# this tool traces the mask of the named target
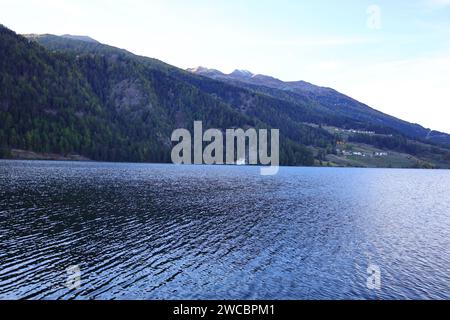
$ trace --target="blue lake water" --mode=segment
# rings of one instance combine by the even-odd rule
[[[127,164],[0,161],[0,299],[335,299],[450,299],[450,171],[311,168],[282,168],[276,177],[260,176],[257,167],[147,165]],[[368,289],[368,265],[378,266],[380,270],[381,288],[377,290]],[[69,266],[77,266],[80,271],[79,285],[75,288],[67,286]]]

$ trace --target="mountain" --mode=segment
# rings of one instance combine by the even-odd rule
[[[85,42],[93,44],[101,44],[98,41],[88,36],[73,35],[67,34],[66,34],[59,36],[55,36],[55,37]],[[52,35],[29,34],[28,34],[22,36],[24,36],[25,38],[34,40],[40,38],[51,37]]]
[[[87,36],[83,36],[73,35],[66,34],[61,36],[63,38],[74,40],[77,40],[87,42],[94,43],[98,44],[99,42],[96,40],[92,38]]]
[[[24,154],[68,158],[86,158],[105,161],[169,162],[172,145],[170,137],[173,130],[179,128],[192,129],[194,120],[203,121],[205,128],[279,128],[281,145],[280,156],[282,165],[392,166],[397,167],[450,167],[450,151],[446,146],[447,135],[442,134],[442,141],[435,141],[433,133],[423,137],[420,125],[417,134],[413,130],[416,126],[383,114],[331,89],[317,87],[303,82],[285,83],[274,78],[256,75],[244,70],[238,70],[229,75],[205,68],[198,68],[187,71],[171,66],[159,60],[135,55],[127,51],[75,36],[33,35],[21,36],[4,27],[0,27],[0,145],[0,157],[20,157]],[[357,158],[359,149],[371,154],[370,159]],[[374,154],[385,154],[381,151],[389,151],[389,156],[382,159],[375,158]],[[352,150],[356,154],[348,157],[348,150]]]
[[[25,38],[5,28],[0,28],[0,53],[2,57],[0,64],[1,83],[0,96],[0,145],[4,155],[11,156],[15,149],[54,154],[78,154],[94,160],[149,162],[169,162],[172,145],[170,138],[172,131],[178,128],[191,129],[195,120],[203,121],[205,126],[214,128],[253,127],[272,127],[259,119],[241,112],[237,108],[183,80],[185,76],[198,80],[196,76],[153,59],[136,56],[124,50],[89,42],[48,35]],[[313,153],[302,144],[284,135],[281,151],[281,161],[285,164],[299,164],[310,165],[314,163]],[[293,124],[288,136],[306,139],[320,139],[333,143],[332,135],[317,129],[302,125]],[[240,96],[242,89],[231,87],[230,96]],[[249,96],[254,93],[245,91]]]
[[[232,84],[250,89],[281,99],[289,101],[305,101],[309,100],[318,104],[334,114],[376,126],[392,128],[408,136],[441,144],[450,145],[450,135],[440,132],[425,128],[417,124],[412,124],[380,112],[372,108],[330,88],[320,87],[304,81],[284,82],[276,78],[264,75],[255,75],[248,71],[243,71],[237,70],[228,75],[216,70],[212,72],[207,68],[200,68],[188,69],[190,72],[215,79],[225,81]]]
[[[210,69],[199,66],[200,67],[189,69],[187,69],[187,71],[192,73],[197,74],[208,77],[216,79],[220,79],[222,77],[226,77],[224,76],[226,75],[219,71],[214,69]]]

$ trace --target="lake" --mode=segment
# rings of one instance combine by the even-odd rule
[[[277,176],[259,176],[259,168],[240,166],[191,166],[63,162],[0,161],[0,299],[335,299],[450,299],[450,171],[322,168],[282,168]],[[379,267],[379,288],[368,287],[368,266]]]

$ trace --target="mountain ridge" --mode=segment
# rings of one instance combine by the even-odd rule
[[[230,79],[215,79],[171,66],[157,59],[139,56],[125,50],[99,43],[52,35],[35,35],[23,37],[5,28],[0,28],[0,53],[3,58],[0,64],[0,157],[11,155],[8,150],[25,150],[46,154],[77,155],[94,160],[144,162],[170,162],[171,132],[178,128],[192,129],[193,121],[203,121],[206,127],[223,129],[230,128],[279,128],[281,137],[280,161],[282,165],[312,165],[420,167],[450,167],[450,150],[434,142],[421,140],[408,133],[412,125],[405,122],[406,128],[403,133],[389,123],[389,119],[345,96],[326,96],[304,87],[310,85],[303,82],[290,83],[291,91],[248,82],[270,80],[243,70],[236,70]],[[370,146],[369,154],[381,154],[383,149],[391,151],[393,157],[370,163],[348,158],[342,150]],[[331,108],[334,99],[342,99],[342,105]],[[221,71],[213,70],[210,74],[221,75]],[[393,119],[393,124],[398,127],[400,120]],[[377,134],[368,136],[363,133],[373,131]],[[380,116],[379,122],[373,115]],[[245,83],[239,79],[249,79]],[[206,69],[197,68],[197,72]]]
[[[304,98],[310,96],[317,100],[320,100],[323,105],[327,105],[328,109],[333,109],[333,104],[338,107],[342,105],[345,107],[352,107],[360,109],[366,109],[367,112],[388,118],[392,121],[398,122],[398,125],[394,128],[399,129],[402,124],[410,125],[415,127],[416,133],[407,132],[400,129],[402,133],[411,134],[415,137],[427,140],[435,138],[434,142],[443,143],[450,146],[450,134],[434,130],[430,128],[426,128],[416,123],[410,123],[401,119],[392,116],[372,108],[365,104],[358,101],[350,96],[343,94],[332,88],[319,86],[310,83],[302,80],[298,81],[283,81],[274,77],[265,75],[248,73],[253,75],[250,77],[236,77],[235,73],[225,74],[219,71],[212,73],[208,71],[215,69],[201,68],[192,68],[187,70],[198,75],[199,75],[240,85],[244,83],[250,86],[249,88],[266,93],[268,92],[263,90],[258,90],[257,86],[260,86],[300,95]]]

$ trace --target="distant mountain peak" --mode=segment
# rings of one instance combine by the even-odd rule
[[[230,74],[228,75],[230,76],[238,78],[244,78],[248,79],[253,77],[254,75],[253,73],[247,70],[242,70],[236,69]]]
[[[88,36],[85,36],[75,35],[66,34],[61,36],[63,38],[74,40],[82,41],[92,43],[99,43],[98,41]]]
[[[203,67],[198,67],[196,68],[187,69],[189,72],[218,80],[222,80],[235,82],[236,81],[246,83],[252,85],[263,86],[280,90],[307,93],[321,94],[333,92],[334,90],[329,88],[318,86],[305,81],[291,81],[285,82],[277,78],[271,76],[259,74],[254,74],[247,70],[236,69],[231,74],[226,74],[214,69],[210,69]]]
[[[206,68],[207,67],[197,66],[199,67],[191,68],[187,69],[188,72],[192,72],[191,73],[209,77],[218,77],[223,76],[225,75],[221,72],[219,70]]]
[[[204,76],[217,79],[221,79],[228,78],[241,81],[248,80],[249,80],[256,76],[256,75],[251,72],[247,70],[243,70],[237,69],[232,72],[233,73],[227,74],[215,69],[210,69],[205,67],[199,66],[200,67],[186,69],[188,70],[187,71],[195,74]]]

